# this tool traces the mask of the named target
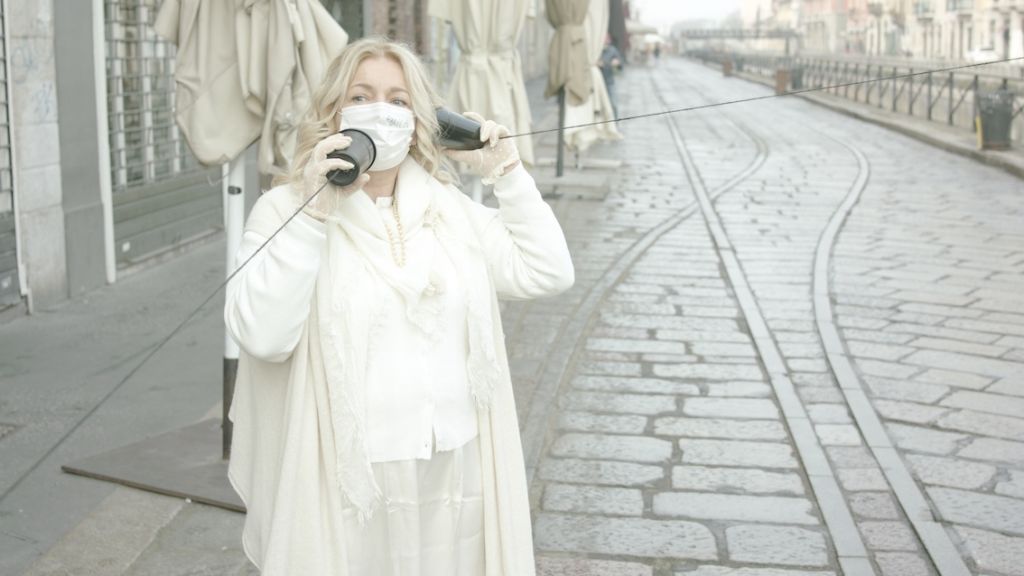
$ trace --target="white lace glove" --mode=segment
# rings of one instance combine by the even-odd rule
[[[355,192],[361,190],[371,177],[365,173],[361,175],[350,185],[341,188],[327,182],[326,174],[335,169],[346,170],[353,168],[352,163],[336,158],[327,158],[328,154],[336,150],[343,150],[351,144],[351,138],[340,133],[336,133],[322,140],[315,146],[303,172],[303,186],[300,202],[304,202],[323,186],[323,190],[305,206],[304,212],[321,221],[325,221],[334,211],[343,199]]]
[[[444,150],[452,160],[466,164],[471,171],[482,177],[482,182],[488,185],[493,184],[495,180],[519,164],[520,158],[518,150],[512,139],[500,137],[507,136],[510,132],[506,127],[484,118],[473,112],[464,112],[466,117],[481,123],[481,141],[487,143],[479,150]]]

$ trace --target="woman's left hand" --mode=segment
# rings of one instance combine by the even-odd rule
[[[481,141],[486,142],[481,149],[473,150],[444,150],[452,160],[466,164],[475,173],[481,176],[483,184],[491,184],[498,178],[517,166],[520,162],[519,152],[511,138],[502,138],[510,134],[509,129],[490,120],[486,120],[474,112],[464,112],[465,116],[481,124]]]

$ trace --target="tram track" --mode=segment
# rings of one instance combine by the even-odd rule
[[[523,427],[524,451],[528,484],[532,485],[535,473],[549,441],[547,432],[552,429],[557,413],[555,409],[560,391],[565,387],[585,349],[587,333],[597,320],[601,306],[634,265],[656,241],[700,212],[700,201],[695,199],[680,208],[649,230],[620,255],[587,292],[559,333],[556,341],[573,343],[571,350],[559,357],[548,357],[540,377],[540,384],[532,396],[526,422]],[[748,129],[734,123],[734,128],[746,137],[754,147],[755,153],[749,162],[726,181],[712,190],[709,196],[716,198],[746,181],[762,167],[768,157],[768,148],[764,140]]]
[[[839,234],[870,180],[871,164],[864,152],[853,144],[823,133],[824,137],[843,148],[857,161],[857,172],[846,193],[830,216],[815,245],[812,272],[812,288],[815,331],[824,351],[829,372],[838,384],[841,394],[866,445],[881,469],[889,489],[895,496],[934,570],[941,576],[967,576],[971,574],[957,548],[933,513],[928,500],[894,446],[867,395],[835,322],[829,281],[832,251]],[[782,355],[763,316],[716,206],[717,195],[708,192],[676,121],[669,122],[679,154],[695,192],[717,255],[725,270],[726,281],[735,294],[773,388],[834,544],[843,574],[877,574],[838,482],[801,400],[797,394]],[[729,119],[739,128],[749,130],[735,119]],[[654,93],[661,97],[663,91],[656,86]]]

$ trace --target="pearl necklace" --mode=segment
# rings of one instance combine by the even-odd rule
[[[388,238],[390,252],[393,260],[398,267],[404,267],[406,263],[406,249],[403,228],[399,214],[397,194],[394,194],[392,200],[392,212],[396,225],[396,231],[394,234],[386,221],[384,225]],[[398,238],[396,243],[395,236],[396,234]]]

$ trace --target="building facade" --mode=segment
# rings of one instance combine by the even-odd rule
[[[173,118],[175,47],[155,35],[152,25],[162,0],[0,0],[0,321],[55,304],[128,275],[215,237],[222,229],[221,166],[201,166],[192,155]],[[422,56],[443,94],[460,55],[449,25],[428,16],[428,0],[320,0],[353,39],[378,33],[411,44]],[[534,0],[519,51],[527,79],[546,74],[550,30],[542,0]],[[247,154],[247,189],[260,190],[252,149]]]

